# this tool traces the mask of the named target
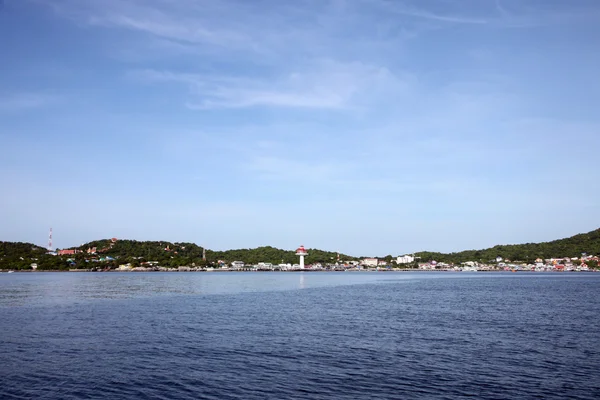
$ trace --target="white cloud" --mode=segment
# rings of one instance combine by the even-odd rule
[[[423,30],[423,23],[397,20],[397,16],[391,16],[385,8],[378,7],[372,2],[344,2],[303,0],[296,2],[267,1],[263,2],[188,0],[173,1],[155,0],[65,0],[58,2],[47,0],[27,0],[51,6],[56,13],[71,20],[80,25],[89,27],[118,29],[131,32],[127,40],[116,44],[114,52],[118,54],[128,54],[118,48],[127,47],[130,52],[151,52],[153,48],[146,43],[153,43],[156,48],[167,48],[189,55],[211,54],[212,59],[249,60],[258,65],[274,65],[316,58],[334,58],[338,54],[346,54],[350,60],[369,55],[376,57],[401,51],[401,43]]]
[[[28,93],[16,93],[0,95],[0,111],[16,111],[25,110],[43,107],[53,104],[58,100],[58,97],[40,93],[35,93],[32,92]]]
[[[274,63],[313,57],[331,57],[335,54],[344,54],[352,58],[365,55],[380,56],[382,51],[398,52],[403,42],[431,29],[442,29],[458,24],[507,28],[568,23],[585,19],[598,18],[600,10],[596,7],[570,5],[567,9],[561,5],[545,4],[531,0],[448,0],[444,1],[392,0],[323,1],[301,0],[294,2],[273,1],[251,2],[232,0],[181,0],[177,1],[155,0],[63,0],[59,2],[48,0],[27,0],[50,6],[59,14],[81,25],[121,29],[145,35],[153,42],[173,42],[172,48],[189,54],[191,47],[198,51],[234,58],[247,57],[258,63]]]
[[[171,226],[170,236],[182,228],[194,236],[197,226],[246,225],[248,237],[256,237],[256,225],[277,227],[294,205],[311,207],[312,225],[340,226],[352,218],[388,231],[385,236],[396,242],[407,226],[423,228],[425,241],[444,219],[448,222],[446,237],[464,223],[475,228],[485,214],[490,222],[496,213],[526,213],[540,201],[540,187],[566,187],[575,181],[594,187],[578,194],[579,203],[569,195],[553,209],[574,210],[596,198],[594,158],[572,154],[559,164],[552,157],[564,157],[576,138],[582,151],[597,146],[597,126],[526,119],[535,102],[541,110],[547,103],[535,97],[539,88],[527,82],[529,58],[520,53],[502,54],[503,49],[488,40],[487,32],[504,41],[503,29],[570,22],[577,18],[596,18],[597,11],[527,0],[348,0],[344,1],[142,0],[27,0],[51,5],[59,14],[94,32],[94,40],[111,40],[110,44],[89,41],[96,51],[107,49],[121,61],[111,66],[135,71],[128,76],[153,88],[123,87],[133,82],[118,82],[116,96],[126,90],[138,97],[134,108],[125,105],[117,132],[134,130],[129,127],[152,124],[153,143],[144,138],[138,143],[156,151],[150,158],[142,150],[121,158],[115,150],[104,156],[125,168],[153,171],[163,169],[189,193],[163,200],[131,195],[111,223],[136,225],[135,231],[163,235],[162,226]],[[31,93],[0,98],[0,110],[30,109],[50,103],[53,99]],[[168,109],[159,117],[143,113],[146,93],[151,101],[178,102],[199,113]],[[231,229],[223,229],[223,247],[230,247]],[[507,190],[524,194],[495,196],[496,190]],[[162,214],[155,223],[146,221],[145,214]],[[297,181],[310,183],[300,191],[292,190]],[[523,40],[535,54],[544,50]],[[477,215],[476,221],[462,221],[466,214]],[[158,176],[147,178],[158,189]],[[499,72],[508,74],[513,80],[492,75]],[[460,41],[469,33],[477,41]],[[232,203],[221,201],[235,192]],[[163,94],[154,87],[170,86]],[[72,171],[62,167],[61,173],[71,176]],[[64,214],[73,210],[61,205]],[[32,214],[24,207],[23,216]],[[121,40],[113,41],[115,31]]]
[[[449,25],[463,24],[470,25],[482,25],[499,28],[520,28],[563,24],[586,20],[597,20],[600,16],[600,9],[582,4],[578,5],[569,3],[567,8],[563,5],[540,2],[529,0],[453,0],[428,2],[415,0],[365,0],[364,3],[384,9],[393,15],[398,15],[415,19],[439,28]]]
[[[268,76],[240,77],[234,76],[221,76],[149,70],[139,72],[133,75],[148,81],[166,81],[179,82],[188,85],[193,95],[186,104],[189,109],[240,108],[263,106],[298,108],[335,109],[353,108],[370,95],[379,91],[401,91],[406,87],[406,83],[400,80],[385,68],[359,63],[349,63],[345,64],[329,61],[319,61],[303,69],[294,70],[276,77]]]
[[[80,25],[123,29],[147,35],[154,40],[172,41],[180,46],[193,45],[198,47],[213,46],[242,53],[266,51],[267,45],[274,45],[269,41],[278,41],[286,27],[290,28],[286,21],[296,13],[297,8],[275,3],[265,6],[248,2],[227,1],[185,0],[173,1],[153,0],[65,0],[59,3],[46,0],[29,0],[51,6],[56,13],[72,20]]]
[[[379,5],[396,14],[401,15],[429,20],[444,22],[466,24],[487,24],[489,21],[485,18],[480,18],[463,15],[448,14],[442,15],[417,6],[412,5],[410,2],[392,2],[383,0],[379,1]]]

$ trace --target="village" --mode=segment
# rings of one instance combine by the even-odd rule
[[[187,259],[177,258],[178,252],[185,250],[187,246],[167,244],[161,247],[159,251],[172,256],[144,257],[116,255],[109,256],[106,252],[112,250],[119,240],[113,237],[100,247],[91,246],[87,248],[50,250],[45,254],[69,258],[63,258],[69,271],[118,271],[125,272],[164,271],[282,271],[430,271],[471,272],[499,271],[562,272],[581,272],[597,270],[600,260],[600,256],[583,253],[578,257],[538,258],[529,262],[511,260],[498,256],[486,262],[479,261],[444,262],[431,259],[423,260],[424,254],[406,254],[395,257],[367,257],[344,260],[334,254],[329,262],[314,262],[305,264],[305,257],[308,257],[308,250],[301,246],[294,253],[298,258],[298,263],[283,262],[275,263],[265,261],[255,262],[263,257],[254,257],[254,262],[247,262],[241,254],[241,260],[207,260],[206,249],[201,249],[201,258]],[[33,258],[29,270],[39,270],[37,258]]]
[[[435,270],[458,271],[474,272],[479,271],[524,271],[547,272],[591,271],[595,270],[589,266],[597,266],[600,259],[598,256],[586,256],[571,258],[567,257],[563,258],[553,258],[545,259],[537,258],[533,264],[521,263],[513,263],[500,257],[497,258],[495,263],[482,263],[471,261],[464,262],[459,265],[454,265],[432,261],[424,263],[418,263],[418,270]]]
[[[134,266],[130,263],[120,265],[115,271],[178,271],[182,272],[193,271],[340,271],[440,271],[460,272],[501,271],[560,272],[577,272],[594,271],[589,264],[596,266],[600,260],[598,256],[585,255],[577,258],[562,258],[536,259],[534,264],[513,263],[498,256],[494,263],[483,263],[472,261],[465,262],[458,265],[434,261],[418,262],[412,254],[398,257],[390,263],[384,259],[374,258],[365,258],[359,261],[341,261],[325,264],[319,263],[303,265],[299,264],[275,264],[264,262],[256,264],[247,264],[242,261],[234,261],[229,263],[220,259],[215,265],[203,266],[182,266],[175,268],[161,267],[157,261],[149,261],[141,262],[139,266]]]

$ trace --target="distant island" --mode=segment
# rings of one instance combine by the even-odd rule
[[[93,241],[77,247],[52,251],[30,243],[16,242],[0,242],[0,270],[47,271],[91,270],[96,271],[125,270],[261,270],[296,270],[298,259],[295,250],[283,250],[268,246],[251,249],[216,251],[204,248],[193,243],[123,240],[114,238]],[[515,269],[558,270],[597,270],[600,252],[600,228],[593,231],[554,241],[513,245],[500,245],[480,250],[468,250],[454,253],[422,252],[394,257],[390,255],[382,257],[359,257],[316,249],[307,249],[306,264],[308,269],[322,270],[371,269],[454,269],[477,270]]]

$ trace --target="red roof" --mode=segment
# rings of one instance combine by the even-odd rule
[[[303,245],[301,245],[296,251],[296,253],[306,253],[306,251]]]

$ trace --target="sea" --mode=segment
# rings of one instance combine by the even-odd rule
[[[0,399],[479,399],[600,399],[600,273],[331,272],[61,273],[0,273]]]

